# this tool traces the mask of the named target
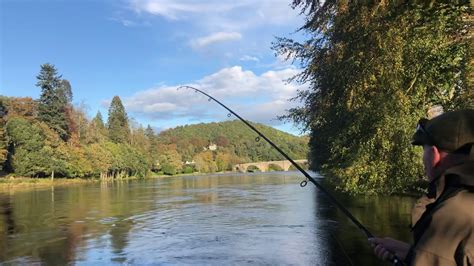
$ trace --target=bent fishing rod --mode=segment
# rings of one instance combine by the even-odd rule
[[[251,124],[235,112],[225,105],[207,93],[201,90],[191,86],[181,86],[177,88],[177,90],[184,89],[188,89],[192,90],[197,93],[201,93],[207,97],[209,101],[213,101],[229,111],[228,118],[232,114],[245,124],[260,136],[255,139],[258,143],[260,137],[264,139],[284,157],[297,169],[307,178],[304,180],[299,185],[304,188],[309,180],[312,183],[329,199],[331,203],[337,206],[358,228],[365,234],[367,238],[373,238],[374,236],[371,232],[348,211],[329,191],[312,177],[298,164],[291,158],[282,150],[262,133]],[[404,265],[393,253],[393,257],[391,261],[394,265]]]

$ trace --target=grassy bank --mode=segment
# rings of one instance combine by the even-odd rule
[[[102,180],[98,178],[55,178],[53,181],[49,178],[40,178],[18,177],[10,177],[6,176],[4,177],[0,177],[0,192],[7,192],[25,190],[41,188],[45,188],[53,186],[66,186],[87,184],[105,182],[115,181],[119,180],[124,181],[139,179],[136,177],[130,177],[119,179],[112,179]],[[148,177],[149,178],[156,178],[171,177],[184,176],[203,175],[203,173],[191,173],[189,174],[179,174],[171,176],[169,175],[161,175],[155,174]]]
[[[0,192],[15,190],[32,189],[45,187],[73,185],[100,182],[100,179],[89,179],[73,178],[75,179],[60,178],[52,180],[48,178],[38,178],[18,177],[12,178],[6,177],[8,178],[0,178]]]

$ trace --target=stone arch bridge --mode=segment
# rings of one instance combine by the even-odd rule
[[[277,161],[257,162],[241,164],[238,164],[233,167],[233,171],[246,172],[250,166],[253,166],[259,169],[260,171],[265,172],[269,170],[269,166],[272,165],[276,165],[283,169],[284,171],[288,171],[289,169],[292,165],[290,161],[286,160],[281,160],[283,161]],[[307,159],[303,159],[299,160],[294,160],[297,164],[303,165],[308,163]]]

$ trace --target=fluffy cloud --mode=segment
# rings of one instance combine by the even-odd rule
[[[237,32],[217,32],[210,35],[192,40],[190,41],[191,46],[195,49],[199,49],[210,45],[215,43],[231,41],[238,40],[242,38],[241,34]]]
[[[296,95],[297,90],[306,89],[303,85],[288,83],[284,81],[299,73],[298,69],[291,68],[275,71],[268,71],[258,75],[251,71],[243,70],[240,66],[228,67],[192,83],[175,86],[162,86],[142,91],[124,99],[124,104],[128,111],[134,112],[135,115],[158,121],[177,119],[184,119],[189,121],[206,119],[217,120],[225,119],[227,112],[215,103],[210,103],[206,97],[189,90],[176,90],[181,85],[189,85],[200,89],[208,93],[248,119],[254,121],[272,125],[277,125],[282,123],[274,119],[279,115],[282,115],[288,109],[296,105],[288,100]]]
[[[237,31],[242,29],[264,24],[284,25],[297,19],[298,13],[290,8],[290,1],[286,0],[261,0],[257,1],[253,0],[226,1],[216,0],[150,0],[129,0],[129,7],[137,13],[141,14],[143,13],[163,17],[170,20],[187,20],[205,27],[214,31]]]

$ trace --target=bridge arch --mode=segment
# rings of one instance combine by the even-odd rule
[[[275,161],[259,162],[240,164],[235,165],[233,168],[234,171],[245,172],[247,172],[249,166],[253,166],[259,169],[260,171],[265,172],[269,170],[270,165],[274,165],[279,167],[285,171],[288,171],[292,165],[290,161],[286,160],[281,160],[283,161]],[[302,159],[300,160],[296,160],[294,161],[300,165],[303,165],[308,163],[306,159]]]

